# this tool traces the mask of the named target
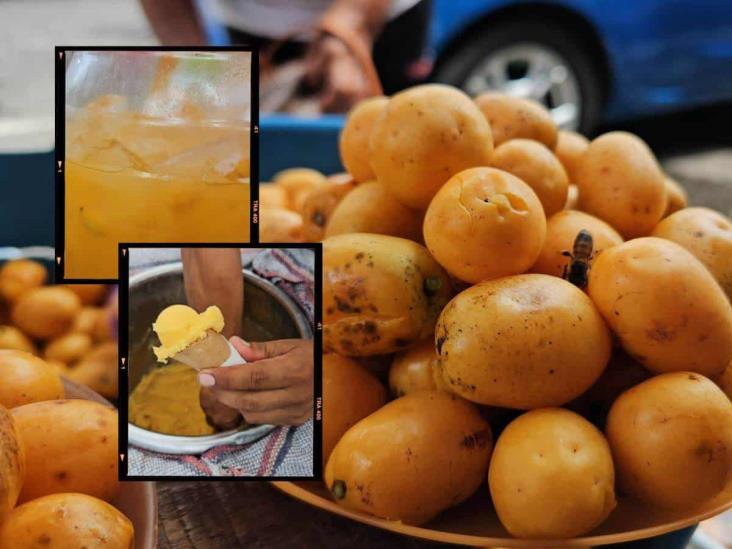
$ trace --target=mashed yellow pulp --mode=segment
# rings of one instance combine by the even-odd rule
[[[213,434],[216,430],[208,423],[199,399],[200,387],[197,380],[197,371],[186,365],[174,362],[168,366],[157,368],[145,375],[129,397],[129,418],[130,422],[144,429],[166,434],[184,436],[200,436]]]
[[[160,312],[155,322],[153,328],[161,342],[161,346],[154,347],[153,350],[159,362],[167,362],[167,359],[186,348],[190,345],[204,338],[208,330],[213,330],[220,333],[225,325],[221,310],[215,306],[210,306],[203,313],[198,313],[192,308],[186,305],[172,305]]]

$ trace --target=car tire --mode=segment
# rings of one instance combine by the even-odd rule
[[[605,99],[604,73],[600,68],[603,60],[593,58],[590,52],[597,48],[588,47],[587,41],[579,33],[573,32],[564,25],[545,20],[541,21],[518,19],[505,19],[497,21],[490,21],[471,33],[441,59],[437,60],[432,80],[453,85],[465,89],[468,76],[493,53],[512,45],[528,43],[542,46],[562,59],[577,80],[579,91],[579,110],[577,130],[586,135],[590,134],[600,121]]]

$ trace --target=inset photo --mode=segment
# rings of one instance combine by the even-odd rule
[[[117,279],[117,247],[119,242],[248,242],[250,227],[250,136],[252,115],[251,98],[257,82],[252,77],[252,52],[245,48],[221,48],[192,51],[169,49],[99,49],[57,48],[57,127],[63,134],[57,138],[56,233],[57,275],[66,282]]]
[[[209,245],[205,247],[121,244],[120,249],[120,350],[123,359],[120,371],[120,454],[124,454],[121,477],[127,479],[209,477],[252,477],[312,479],[320,476],[320,429],[320,421],[314,421],[317,399],[320,395],[320,344],[313,327],[320,317],[315,304],[320,302],[320,246],[290,245],[283,247]]]

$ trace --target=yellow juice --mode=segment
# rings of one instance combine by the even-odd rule
[[[161,123],[127,112],[96,112],[88,109],[80,117],[66,122],[67,141],[65,173],[65,276],[69,278],[117,278],[118,243],[172,242],[249,242],[249,129],[247,125],[213,124],[183,119]]]

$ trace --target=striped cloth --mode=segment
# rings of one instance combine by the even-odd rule
[[[311,420],[299,427],[280,426],[260,440],[244,445],[228,445],[215,447],[200,455],[171,455],[153,452],[130,446],[128,450],[128,474],[134,476],[247,476],[270,477],[310,476],[314,475],[313,460],[313,422]],[[242,251],[245,266],[275,284],[297,303],[312,323],[313,319],[313,286],[314,252],[306,249],[269,249],[259,250],[249,249]],[[130,269],[134,272],[157,264],[180,260],[179,251],[170,249],[132,249],[130,256]]]

